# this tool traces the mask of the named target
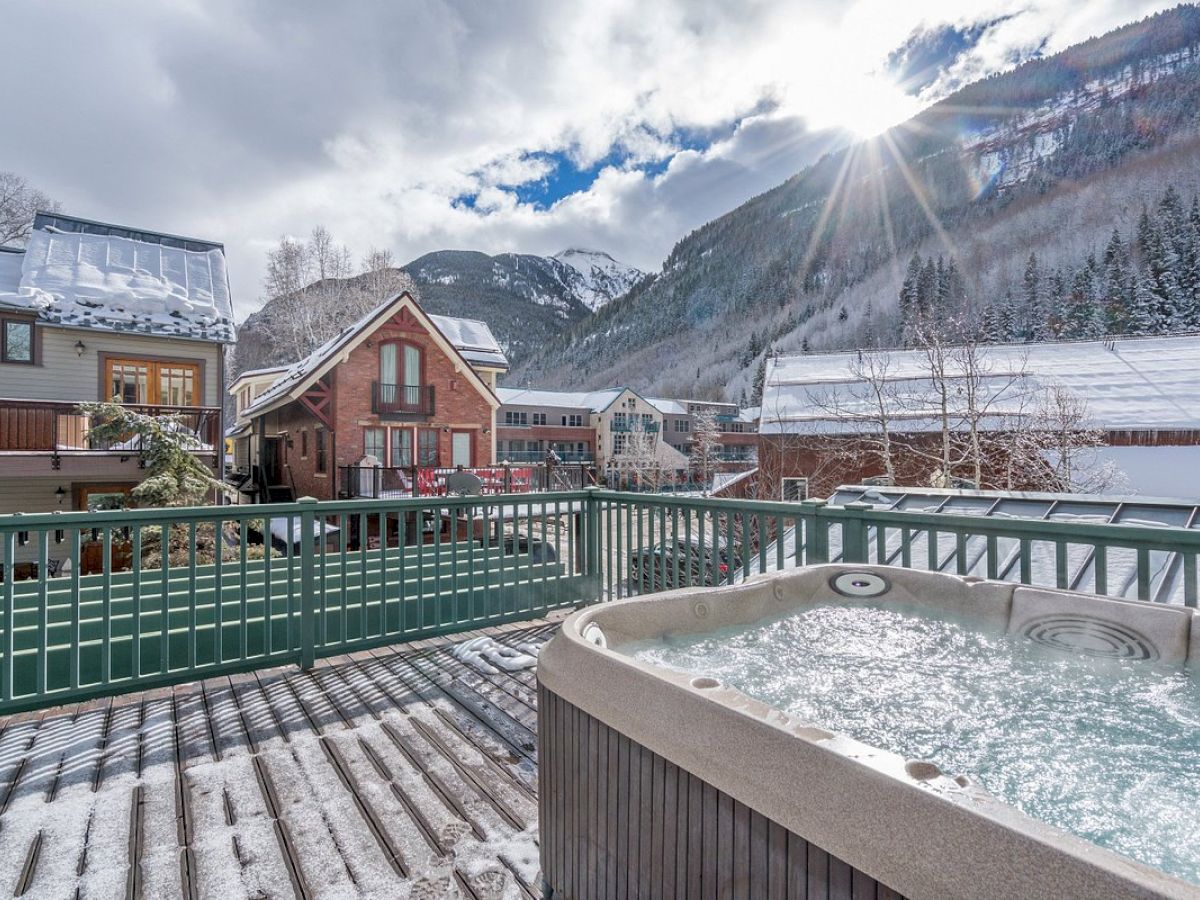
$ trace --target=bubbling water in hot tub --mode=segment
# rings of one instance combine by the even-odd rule
[[[931,760],[948,773],[968,775],[997,797],[1032,816],[1179,877],[1200,883],[1200,708],[1200,688],[1187,673],[1138,661],[1110,659],[1060,651],[1024,638],[983,632],[965,624],[859,601],[853,605],[826,604],[731,629],[631,643],[618,649],[644,662],[711,677],[801,719],[911,759]]]

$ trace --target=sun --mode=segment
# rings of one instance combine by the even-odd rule
[[[833,121],[862,139],[874,137],[911,117],[920,108],[917,99],[907,94],[891,81],[872,75],[850,81],[838,87],[831,99],[836,103],[836,110],[831,110]]]

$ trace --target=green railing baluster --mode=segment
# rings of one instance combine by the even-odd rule
[[[967,547],[967,536],[964,531],[959,530],[955,532],[956,546],[955,552],[956,560],[956,570],[958,575],[966,575],[968,572]]]
[[[993,534],[986,535],[986,578],[993,580],[998,578],[999,555],[998,542],[997,536]]]
[[[159,641],[160,645],[159,672],[164,675],[171,671],[170,665],[169,628],[171,605],[169,578],[169,542],[170,522],[165,522],[160,529],[160,561],[159,570],[161,578],[160,623]]]
[[[15,614],[13,569],[15,564],[16,538],[15,531],[3,532],[5,575],[4,579],[0,584],[0,591],[3,599],[2,606],[4,637],[3,654],[3,672],[0,678],[0,700],[11,701],[15,695],[14,680],[14,626]]]
[[[1068,566],[1069,558],[1067,545],[1065,541],[1059,540],[1054,542],[1055,552],[1055,569],[1056,587],[1060,589],[1065,589],[1069,587],[1069,575]]]
[[[684,508],[683,520],[684,524],[684,541],[689,550],[689,554],[693,551],[689,548],[696,547],[695,551],[698,561],[698,569],[699,583],[703,583],[705,566],[709,563],[709,555],[707,549],[702,542],[698,544],[693,544],[692,537],[692,509]],[[685,567],[685,586],[690,587],[695,583],[693,576],[693,568],[689,559],[688,563]]]
[[[755,517],[758,527],[757,531],[758,535],[758,554],[759,572],[763,573],[767,571],[767,526],[765,514],[759,512]]]
[[[931,571],[936,571],[940,570],[940,533],[935,529],[932,528],[927,531],[927,568]]]
[[[1193,608],[1197,608],[1197,554],[1193,551],[1181,551],[1183,572],[1184,598],[1184,605]]]
[[[300,588],[301,642],[300,665],[305,670],[311,670],[315,664],[315,655],[317,634],[316,621],[316,580],[313,542],[314,538],[314,510],[317,504],[316,498],[306,497],[300,499],[300,533],[301,571]],[[293,532],[289,531],[288,537],[292,538]],[[289,518],[289,527],[293,524]]]
[[[1022,584],[1032,584],[1032,564],[1031,539],[1022,537],[1020,540],[1019,547],[1019,579]]]
[[[378,633],[368,627],[369,608],[368,599],[368,559],[367,544],[368,521],[366,513],[360,513],[357,518],[358,539],[359,577],[360,635],[364,638],[378,636],[383,634],[382,621],[382,598],[380,604],[380,623]]]
[[[70,536],[69,557],[71,569],[70,576],[71,633],[73,645],[70,649],[70,682],[72,689],[78,689],[81,684],[81,671],[80,655],[82,644],[81,619],[80,549],[81,533],[77,527],[68,530]],[[135,609],[140,609],[140,583],[141,565],[135,565],[133,575],[133,595],[135,599]],[[140,632],[135,629],[135,642],[133,647],[134,675],[140,677]],[[134,527],[134,562],[141,561],[140,548],[141,527]],[[134,621],[140,621],[139,615]]]
[[[214,662],[219,665],[224,662],[223,634],[224,618],[222,586],[223,578],[223,520],[217,520],[214,524],[214,625],[213,650]]]
[[[785,536],[787,532],[787,525],[786,520],[777,514],[774,519],[775,529],[776,567],[777,571],[783,571],[785,568]],[[798,537],[796,529],[798,523],[793,522],[793,535],[794,539]]]
[[[1137,561],[1136,565],[1137,579],[1137,599],[1142,600],[1150,600],[1151,578],[1149,548],[1139,547],[1137,551]]]
[[[397,635],[403,635],[407,633],[407,587],[406,583],[408,559],[406,545],[407,515],[405,509],[400,509],[397,514],[398,570],[398,596],[399,610]]]
[[[1106,544],[1099,542],[1095,545],[1093,556],[1094,582],[1095,593],[1103,595],[1108,593],[1107,548]]]
[[[912,568],[912,529],[906,526],[901,528],[901,565],[905,568]]]
[[[40,529],[37,533],[37,543],[38,587],[37,592],[38,632],[36,684],[36,691],[40,696],[46,692],[49,678],[50,651],[47,638],[50,613],[48,599],[48,532]],[[111,626],[110,567],[110,555],[106,552],[105,585],[104,594],[105,648],[110,644],[109,630]],[[105,529],[105,538],[110,538],[111,533],[109,529]],[[110,671],[106,665],[105,672]]]
[[[238,519],[238,534],[239,540],[238,555],[242,571],[242,580],[238,587],[238,659],[245,660],[250,656],[248,638],[249,626],[248,619],[247,586],[244,579],[247,570],[248,552],[248,525],[245,517]],[[269,608],[264,607],[263,622],[264,639],[267,643],[263,655],[270,655],[270,643],[266,636],[269,632],[270,623]]]
[[[195,671],[197,664],[197,643],[196,636],[198,625],[198,604],[196,599],[197,539],[197,522],[193,520],[188,523],[188,550],[187,554],[188,566],[187,580],[188,586],[187,608],[188,612],[188,671]],[[109,554],[105,552],[106,559]]]

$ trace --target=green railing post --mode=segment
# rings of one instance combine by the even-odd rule
[[[585,530],[586,560],[585,573],[596,592],[596,599],[600,600],[602,581],[600,569],[600,521],[599,510],[600,502],[596,496],[598,488],[590,487],[586,489],[585,510]]]
[[[315,522],[314,511],[317,501],[314,497],[304,497],[297,500],[300,507],[301,584],[300,589],[301,621],[301,651],[300,664],[302,669],[311,670],[315,663],[316,624],[315,559],[313,531]]]
[[[828,563],[829,557],[828,524],[820,514],[827,501],[816,499],[811,499],[800,502],[802,512],[800,518],[803,523],[804,553],[802,564],[807,565],[818,563]]]
[[[873,506],[865,503],[852,502],[844,505],[839,509],[842,528],[842,554],[844,562],[857,563],[868,563],[868,528],[865,515]]]

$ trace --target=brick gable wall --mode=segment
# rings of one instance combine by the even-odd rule
[[[472,466],[487,466],[493,461],[494,431],[492,408],[471,379],[462,360],[441,350],[431,335],[410,319],[407,324],[384,323],[331,372],[334,398],[331,417],[334,428],[327,445],[328,457],[327,478],[315,474],[315,442],[312,434],[319,422],[299,401],[289,404],[279,415],[280,428],[290,430],[293,444],[286,454],[298,496],[310,495],[322,499],[335,499],[337,467],[356,464],[364,455],[364,427],[432,428],[438,433],[439,465],[451,465],[453,431],[464,431],[472,433]],[[390,340],[403,340],[421,347],[424,359],[424,383],[434,385],[434,414],[427,420],[401,421],[382,419],[372,412],[372,383],[379,380],[379,345]],[[299,430],[308,429],[309,455],[301,459]]]

